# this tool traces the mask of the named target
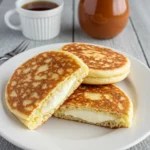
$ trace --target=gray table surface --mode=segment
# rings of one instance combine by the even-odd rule
[[[77,16],[78,0],[65,0],[65,5],[62,18],[62,26],[60,34],[55,38],[51,40],[43,41],[31,41],[26,50],[43,45],[56,43],[67,42],[85,42],[99,44],[112,47],[128,53],[133,56],[140,60],[144,63],[149,67],[150,67],[150,13],[150,0],[135,0],[137,1],[130,0],[130,18],[128,23],[126,27],[121,34],[113,39],[107,40],[97,40],[90,37],[83,33],[79,25]],[[0,56],[1,56],[10,51],[19,45],[23,40],[27,40],[22,34],[21,32],[12,30],[7,27],[4,22],[4,15],[7,10],[14,8],[14,4],[15,0],[3,0],[3,2],[0,1]],[[143,141],[130,149],[131,150],[150,150],[150,136]],[[8,142],[0,136],[0,150],[20,150],[20,149]],[[14,24],[18,24],[19,22],[18,16],[14,16],[12,20]]]

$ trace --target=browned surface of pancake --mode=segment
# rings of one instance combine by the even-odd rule
[[[76,107],[76,108],[84,106],[82,107],[89,109],[94,109],[97,111],[101,110],[106,111],[108,111],[113,113],[126,114],[124,115],[128,114],[130,106],[130,102],[129,99],[120,89],[113,85],[102,85],[98,86],[92,85],[80,85],[80,87],[68,98],[60,108],[72,106],[72,107]]]
[[[7,100],[9,104],[12,109],[15,109],[21,113],[28,115],[26,116],[30,115],[33,110],[33,109],[37,108],[40,102],[46,97],[48,93],[52,91],[52,89],[56,87],[58,83],[59,83],[65,79],[69,76],[74,72],[80,68],[80,67],[75,60],[70,57],[70,56],[60,52],[45,52],[43,53],[38,55],[32,58],[25,63],[16,70],[10,80],[7,86],[6,92],[7,96]]]
[[[113,51],[110,49],[97,46],[91,45],[80,43],[71,43],[73,44],[64,45],[66,46],[62,47],[62,50],[70,52],[74,54],[83,60],[86,65],[88,65],[88,67],[92,69],[107,70],[111,70],[120,68],[124,66],[127,62],[127,58],[121,54],[117,53],[118,52]]]

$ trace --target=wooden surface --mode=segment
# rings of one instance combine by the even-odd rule
[[[124,30],[120,35],[113,39],[109,40],[97,40],[90,37],[83,33],[79,26],[78,19],[77,11],[78,5],[78,0],[65,0],[65,5],[62,18],[62,26],[60,34],[55,38],[51,40],[43,41],[31,41],[27,49],[27,50],[31,48],[47,44],[65,42],[70,42],[75,41],[99,44],[112,47],[128,53],[133,56],[140,60],[147,65],[150,66],[150,0],[130,0],[130,10],[131,10],[129,22]],[[14,7],[15,0],[4,0],[0,5],[0,56],[13,49],[23,40],[28,40],[18,31],[14,31],[5,26],[4,19],[4,15],[6,11]],[[130,149],[131,150],[150,150],[150,136],[143,141]],[[0,136],[0,150],[21,150],[5,140]],[[19,24],[19,19],[15,15],[12,20],[14,24]]]

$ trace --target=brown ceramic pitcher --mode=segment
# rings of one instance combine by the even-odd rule
[[[112,38],[119,34],[124,28],[126,26],[129,16],[129,9],[128,0],[80,0],[79,7],[79,19],[80,25],[84,32],[85,32],[89,35],[95,38],[104,39]]]

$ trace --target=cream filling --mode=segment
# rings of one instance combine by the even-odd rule
[[[101,123],[107,121],[116,120],[116,117],[112,116],[109,115],[103,112],[94,112],[86,110],[68,110],[63,113],[66,115],[70,115],[70,116],[78,118],[88,122],[95,123]]]
[[[55,96],[50,97],[50,101],[42,108],[42,113],[44,114],[48,113],[52,110],[56,108],[59,104],[61,104],[63,100],[64,100],[66,96],[69,92],[70,90],[77,80],[76,81],[76,77],[72,78],[66,82],[63,86],[61,90],[57,91],[54,95]]]

